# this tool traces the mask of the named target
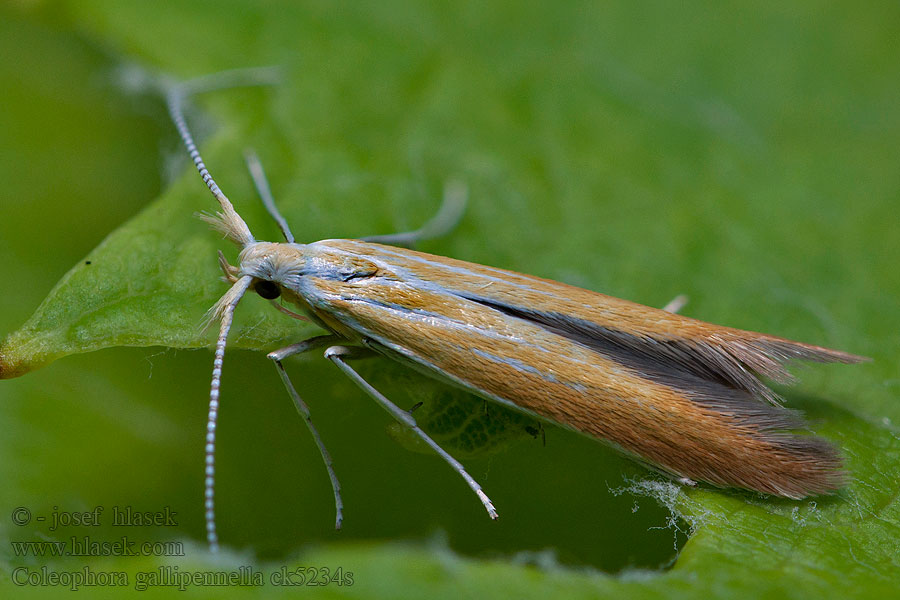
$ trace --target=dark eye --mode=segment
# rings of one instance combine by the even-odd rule
[[[274,299],[279,297],[281,293],[280,287],[276,284],[270,281],[264,280],[260,280],[254,285],[254,289],[258,295],[265,299]]]

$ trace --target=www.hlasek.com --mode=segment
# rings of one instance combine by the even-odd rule
[[[10,541],[11,548],[15,556],[30,557],[92,557],[115,556],[185,556],[184,543],[176,541],[153,541],[137,542],[124,535],[114,541],[93,539],[90,535],[73,536],[67,541]]]
[[[13,570],[10,575],[13,584],[20,587],[56,587],[76,591],[87,588],[108,587],[132,587],[139,592],[155,587],[168,587],[184,591],[191,587],[259,587],[270,585],[274,587],[297,586],[354,586],[353,573],[340,567],[332,569],[324,567],[282,567],[265,573],[250,566],[242,566],[235,570],[213,571],[181,571],[178,566],[163,566],[151,571],[139,571],[135,572],[95,570],[87,566],[80,569],[70,571],[54,570],[45,566],[38,568],[20,567]]]

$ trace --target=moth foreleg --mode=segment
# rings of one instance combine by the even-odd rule
[[[340,491],[341,487],[333,467],[332,459],[311,419],[309,408],[299,395],[293,385],[281,362],[284,358],[339,341],[341,337],[334,335],[325,335],[314,337],[269,353],[267,357],[274,361],[277,370],[298,412],[306,424],[320,452],[332,485],[335,502],[336,516],[335,529],[341,529],[343,517],[343,504]]]
[[[346,362],[349,359],[369,355],[372,351],[365,348],[341,346],[330,346],[325,352],[325,357],[329,359],[359,386],[364,391],[377,402],[399,422],[407,427],[427,444],[456,471],[476,494],[492,519],[497,519],[499,515],[488,497],[477,482],[471,477],[460,463],[442,448],[418,426],[410,411],[404,411],[379,392]]]
[[[290,356],[306,352],[310,350],[338,343],[344,339],[337,335],[331,334],[327,335],[316,336],[271,352],[266,356],[277,363]]]

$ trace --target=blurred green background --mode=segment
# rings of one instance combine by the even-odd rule
[[[49,532],[45,526],[14,527],[5,515],[18,506],[45,513],[127,504],[140,510],[177,510],[179,526],[129,532],[138,540],[196,540],[188,558],[167,564],[339,564],[357,574],[352,588],[328,587],[330,593],[378,597],[872,593],[897,581],[900,10],[894,3],[793,2],[788,8],[736,3],[7,2],[0,8],[0,334],[16,331],[75,264],[24,339],[38,339],[37,362],[58,354],[117,346],[73,355],[21,378],[0,382],[0,552],[6,571],[25,564],[150,569],[164,559],[28,560],[14,555],[8,541],[67,539],[85,529]],[[437,458],[408,451],[389,431],[389,418],[316,353],[288,366],[331,452],[345,490],[345,531],[334,533],[331,492],[315,449],[262,352],[311,332],[249,299],[239,309],[239,329],[227,358],[218,453],[220,537],[241,554],[215,563],[202,550],[202,445],[211,352],[164,347],[202,347],[201,315],[226,288],[218,280],[214,250],[236,254],[192,215],[213,208],[157,98],[127,90],[119,76],[124,65],[185,78],[240,66],[282,65],[286,82],[276,88],[224,91],[198,98],[190,118],[214,175],[260,238],[277,237],[252,193],[240,152],[252,145],[261,156],[298,240],[349,237],[415,228],[436,210],[447,177],[461,177],[470,187],[470,204],[459,230],[422,250],[566,281],[651,305],[661,305],[680,292],[691,297],[686,315],[870,355],[871,365],[804,369],[800,387],[783,391],[789,405],[810,414],[815,430],[842,445],[855,482],[840,496],[801,503],[700,489],[678,494],[645,470],[594,441],[548,426],[546,447],[515,422],[497,434],[500,447],[464,461],[501,510],[501,521],[491,523],[466,487]],[[424,397],[440,407],[447,391],[380,360],[365,372],[404,407]],[[118,536],[116,528],[91,529],[99,540]],[[453,399],[481,411],[481,401]]]

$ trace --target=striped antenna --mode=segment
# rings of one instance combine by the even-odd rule
[[[220,331],[217,341],[210,389],[205,454],[205,518],[208,544],[211,552],[217,552],[219,548],[215,514],[215,464],[216,432],[222,369],[228,333],[232,325],[234,310],[239,301],[249,288],[253,277],[245,276],[239,279],[219,301],[213,309],[213,314],[220,317]]]
[[[221,207],[218,217],[205,218],[226,234],[228,238],[245,247],[255,242],[248,227],[212,177],[199,152],[184,115],[184,104],[188,98],[202,92],[233,87],[253,85],[269,85],[278,82],[277,70],[272,68],[237,69],[178,83],[162,82],[169,113],[190,156],[202,179]],[[252,284],[253,278],[249,276],[237,277],[238,273],[230,267],[224,270],[234,284],[210,311],[211,319],[220,319],[220,332],[217,340],[210,388],[205,453],[205,518],[208,544],[211,552],[217,552],[219,548],[215,510],[215,465],[216,433],[223,362],[228,334],[232,325],[235,307]],[[227,264],[220,253],[220,264]]]
[[[209,172],[198,150],[184,115],[184,103],[188,97],[203,92],[231,87],[254,85],[269,85],[277,82],[277,71],[271,67],[260,69],[241,69],[229,71],[180,83],[166,85],[166,96],[168,111],[189,154],[202,179],[218,202],[222,210],[221,217],[229,232],[229,237],[235,240],[243,246],[247,246],[255,241],[246,224],[236,211],[230,201],[221,190]]]

